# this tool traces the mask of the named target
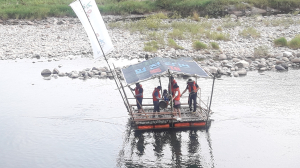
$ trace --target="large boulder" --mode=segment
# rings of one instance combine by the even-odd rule
[[[239,68],[248,68],[249,67],[249,63],[246,61],[242,60],[240,61],[236,63],[235,62],[235,66],[237,66]]]
[[[259,68],[266,67],[266,62],[262,62],[257,65],[258,67]]]
[[[289,60],[287,57],[283,57],[282,60],[286,62],[290,61]]]
[[[300,58],[296,58],[291,60],[293,61],[291,62],[296,63],[300,63]]]
[[[73,78],[78,78],[79,77],[79,73],[76,71],[72,71],[70,77]]]
[[[59,71],[58,76],[62,77],[65,76],[65,73],[60,72]]]
[[[41,73],[41,74],[43,77],[47,77],[51,75],[53,73],[48,69],[44,69]]]
[[[87,75],[90,77],[93,77],[95,74],[93,72],[89,71],[88,73],[87,71]]]
[[[106,72],[102,72],[101,75],[101,77],[106,77],[107,75],[107,73]]]
[[[239,73],[238,72],[234,72],[233,75],[235,77],[239,77]]]
[[[285,68],[287,71],[288,69],[288,64],[287,63],[284,63],[280,65]]]
[[[285,51],[284,53],[283,51],[283,57],[292,57],[293,56],[292,52]]]
[[[236,72],[241,76],[242,75],[247,75],[247,73],[246,69],[242,68],[244,69],[242,69]]]
[[[284,67],[280,65],[276,65],[275,68],[275,69],[281,71],[286,69]]]
[[[97,67],[93,67],[92,70],[100,71],[99,70],[101,69]]]
[[[55,74],[59,74],[59,70],[56,68],[54,68],[52,73]]]
[[[224,54],[220,54],[219,57],[220,60],[226,60],[227,58],[228,57]]]

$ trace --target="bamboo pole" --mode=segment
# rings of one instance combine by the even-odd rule
[[[103,50],[101,45],[100,44],[99,40],[93,27],[90,21],[88,16],[87,15],[86,11],[85,11],[83,6],[81,0],[79,0],[79,1],[84,12],[89,22],[89,24],[90,24],[96,38],[100,48],[107,64],[111,73],[113,74],[112,70],[109,64],[105,54]],[[117,82],[114,76],[114,80],[118,88],[118,86]],[[120,89],[119,91],[122,97],[122,95]],[[125,104],[124,100],[123,98],[124,106]]]

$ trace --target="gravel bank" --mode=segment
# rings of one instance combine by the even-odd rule
[[[204,38],[198,40],[208,44],[211,42],[216,42],[220,45],[220,50],[207,49],[198,51],[194,50],[190,39],[178,40],[174,40],[185,49],[177,50],[168,46],[154,53],[144,52],[145,35],[138,32],[131,32],[128,30],[116,28],[108,28],[110,34],[114,45],[116,49],[107,57],[129,59],[138,58],[143,59],[147,54],[150,58],[155,56],[166,57],[192,57],[209,72],[219,72],[220,75],[229,75],[238,76],[247,74],[247,71],[254,70],[264,71],[267,70],[286,70],[290,67],[295,68],[299,68],[300,58],[300,50],[293,50],[286,47],[277,47],[273,45],[274,38],[285,37],[288,41],[300,33],[300,15],[296,15],[284,14],[286,15],[243,17],[237,17],[231,14],[230,18],[217,18],[208,19],[212,24],[211,31],[217,31],[218,26],[223,28],[221,32],[230,34],[230,41],[216,41]],[[0,21],[0,35],[1,39],[0,44],[0,60],[29,59],[33,60],[43,58],[49,61],[65,59],[72,59],[72,56],[80,56],[92,59],[92,50],[87,36],[80,22],[77,18],[49,18],[39,21],[17,20]],[[260,38],[243,37],[238,33],[248,27],[254,27],[260,34]],[[104,16],[105,23],[114,22],[121,19],[121,25],[131,21],[131,17],[125,19],[120,16]],[[268,49],[268,53],[264,56],[255,55],[254,49],[260,46],[264,46]],[[239,22],[239,25],[227,28],[221,26],[230,20],[232,22]],[[182,22],[195,22],[188,19],[182,19],[172,20],[163,20],[163,22],[169,23],[177,21]],[[276,20],[280,20],[276,26],[270,24]],[[100,68],[86,67],[90,71],[99,69]],[[59,74],[63,76],[72,73]],[[131,16],[133,18],[144,16]],[[166,40],[168,31],[164,30],[166,34]],[[73,79],[78,76],[73,74]],[[94,72],[102,77],[100,73]],[[107,73],[102,67],[102,71]],[[78,73],[80,75],[87,73]]]

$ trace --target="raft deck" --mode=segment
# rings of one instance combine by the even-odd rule
[[[143,104],[143,112],[139,113],[136,107],[136,104],[130,104],[130,108],[134,109],[131,115],[132,126],[137,130],[156,129],[163,129],[183,127],[205,127],[209,126],[209,117],[206,116],[209,115],[208,110],[198,105],[197,108],[196,112],[192,112],[189,108],[187,103],[183,103],[182,102],[180,112],[181,110],[181,120],[177,120],[177,119],[174,114],[179,115],[173,112],[172,113],[172,109],[170,107],[163,109],[160,110],[160,112],[153,112],[153,104]]]

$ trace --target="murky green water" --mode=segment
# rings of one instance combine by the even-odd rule
[[[127,111],[112,80],[91,79],[84,81],[77,79],[73,80],[67,77],[55,79],[48,81],[42,79],[40,72],[45,68],[53,69],[62,63],[61,71],[80,70],[97,66],[105,65],[103,61],[101,63],[83,59],[78,60],[51,62],[38,62],[33,64],[31,60],[17,61],[0,61],[0,101],[0,167],[18,168],[23,167],[90,167],[230,167],[284,167],[295,168],[300,166],[300,121],[300,87],[299,83],[300,79],[299,70],[292,70],[283,73],[267,72],[263,76],[256,72],[249,72],[246,77],[238,78],[230,78],[226,77],[216,82],[212,106],[214,113],[212,117],[213,121],[209,130],[178,130],[146,132],[135,132],[129,128]],[[206,102],[210,93],[212,80],[201,79],[198,83],[202,89],[202,98]],[[158,79],[143,83],[146,94],[150,96],[154,88],[158,83]],[[185,79],[177,79],[180,88],[184,88]],[[115,63],[121,66],[125,61]],[[163,86],[168,82],[163,81]]]

